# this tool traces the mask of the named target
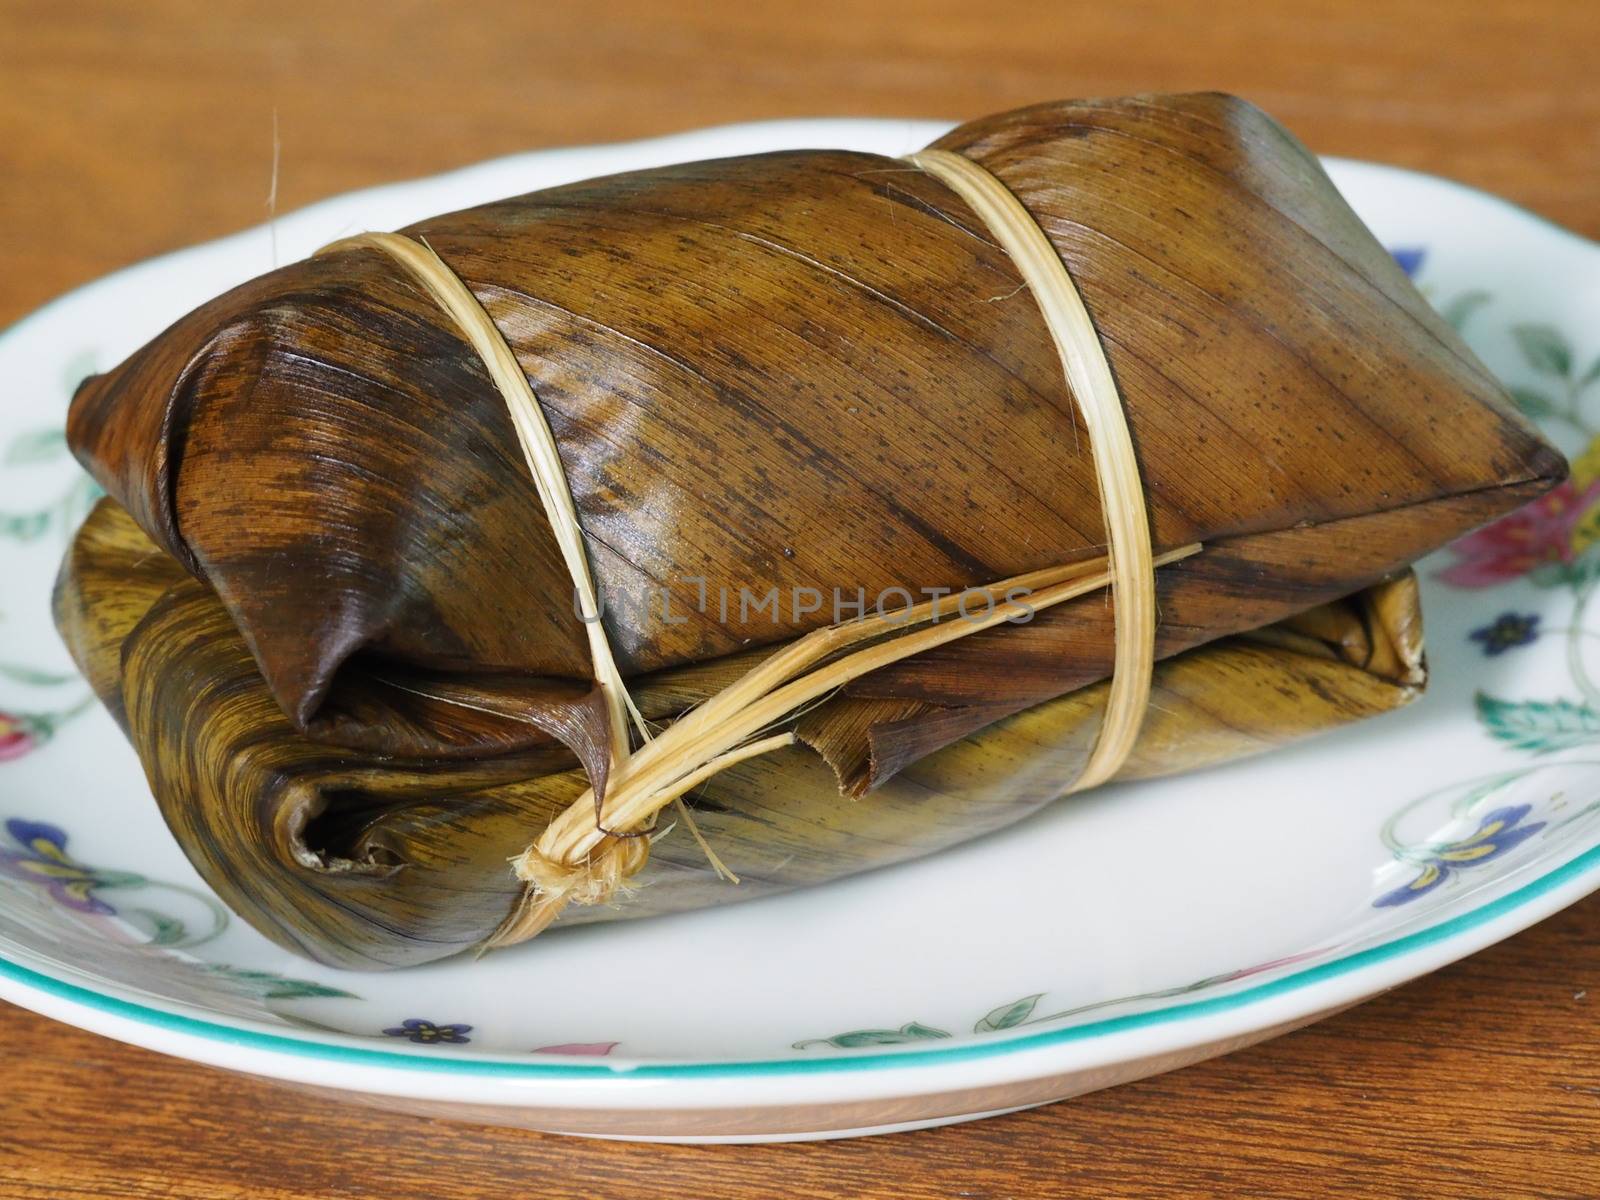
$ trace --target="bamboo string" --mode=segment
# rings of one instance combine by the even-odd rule
[[[907,160],[947,185],[970,206],[1012,259],[1042,312],[1088,432],[1108,539],[1115,632],[1115,655],[1106,707],[1091,755],[1072,790],[1088,789],[1113,777],[1131,753],[1148,707],[1154,668],[1156,609],[1153,553],[1143,483],[1119,391],[1092,320],[1062,258],[1036,221],[1006,185],[972,160],[948,151],[932,149],[910,155]]]
[[[504,336],[467,286],[426,243],[396,233],[364,233],[323,246],[317,256],[358,249],[377,249],[397,262],[457,325],[483,363],[507,407],[515,432],[576,592],[588,640],[593,674],[604,698],[608,715],[612,770],[616,770],[629,758],[629,721],[648,739],[646,725],[624,684],[600,618],[601,610],[571,490],[557,450],[557,443],[531,387]]]
[[[318,253],[374,248],[394,259],[459,326],[507,404],[523,453],[575,587],[589,642],[593,672],[610,718],[611,770],[599,803],[592,788],[560,814],[513,864],[527,886],[521,902],[483,949],[527,939],[548,926],[568,903],[601,904],[616,894],[648,858],[648,840],[614,834],[648,827],[661,809],[730,766],[795,743],[793,730],[763,736],[764,731],[853,679],[920,652],[1108,586],[1112,589],[1116,640],[1108,706],[1087,764],[1070,790],[1081,790],[1113,777],[1133,747],[1148,701],[1154,662],[1154,569],[1199,551],[1197,544],[1156,556],[1151,547],[1142,484],[1116,385],[1091,320],[1061,259],[1027,211],[998,179],[962,156],[932,149],[909,157],[912,163],[943,181],[967,201],[1012,258],[1043,314],[1089,433],[1108,536],[1108,556],[1029,573],[888,614],[876,614],[815,631],[786,646],[653,738],[623,682],[599,616],[599,603],[574,502],[551,429],[507,341],[471,290],[426,243],[396,234],[373,233],[340,240]],[[989,609],[976,619],[965,611],[975,595],[986,597]],[[627,727],[631,719],[644,744],[633,751]],[[959,607],[962,619],[939,627],[938,621]],[[718,861],[697,829],[690,829],[716,866]],[[835,657],[863,640],[878,644]]]
[[[780,650],[675,723],[631,758],[622,781],[609,786],[604,804],[605,827],[629,829],[728,766],[794,741],[791,732],[753,743],[745,740],[806,704],[856,678],[941,645],[1104,588],[1112,581],[1109,560],[1101,558],[1014,578],[888,614],[877,614],[813,631]],[[532,885],[533,893],[484,944],[485,949],[525,940],[548,926],[565,904],[592,894],[608,900],[622,879],[605,850],[631,844],[611,837],[594,821],[592,791],[571,804],[514,863],[519,878]],[[982,616],[966,617],[909,633],[902,630],[962,611],[977,596],[987,596],[991,606]],[[1153,567],[1180,561],[1202,549],[1194,543],[1154,557]],[[843,647],[892,632],[900,636],[827,662]],[[1026,580],[1048,582],[1019,601],[1004,598],[1027,588]],[[597,868],[610,883],[596,888]]]
[[[518,440],[577,594],[589,644],[593,676],[606,704],[611,772],[618,772],[631,754],[629,722],[646,743],[653,735],[625,686],[600,618],[600,605],[572,495],[552,430],[506,339],[471,290],[426,242],[391,233],[368,233],[343,239],[322,248],[318,256],[353,249],[376,249],[394,259],[457,324],[484,365],[507,406]],[[700,832],[688,807],[678,802],[681,817],[719,877],[738,882]]]

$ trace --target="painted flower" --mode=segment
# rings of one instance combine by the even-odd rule
[[[1581,491],[1600,478],[1600,437],[1595,437],[1582,452],[1570,459],[1570,473],[1573,486]]]
[[[1544,822],[1523,823],[1532,808],[1530,804],[1497,808],[1483,816],[1476,831],[1460,840],[1428,847],[1420,863],[1421,873],[1408,884],[1378,897],[1373,903],[1375,907],[1391,907],[1406,904],[1436,889],[1446,882],[1454,871],[1481,865],[1504,855],[1546,827]]]
[[[1419,271],[1426,257],[1426,249],[1418,247],[1394,247],[1390,252],[1395,261],[1409,277],[1415,278]]]
[[[1193,986],[1192,990],[1198,990],[1215,985],[1235,981],[1276,970],[1281,968],[1324,956],[1337,947],[1318,946],[1312,949],[1302,951],[1199,981]]]
[[[575,1056],[607,1056],[620,1043],[615,1041],[607,1042],[554,1044],[535,1048],[532,1053],[553,1054]]]
[[[46,823],[12,819],[5,823],[6,832],[23,850],[0,849],[0,871],[15,878],[45,887],[56,902],[77,911],[102,915],[115,915],[116,910],[94,894],[95,888],[134,885],[144,882],[141,877],[126,873],[100,870],[83,865],[65,852],[67,834],[58,827]]]
[[[36,747],[41,740],[36,724],[26,717],[0,712],[0,763],[22,757]]]
[[[412,1018],[404,1020],[399,1027],[386,1028],[382,1032],[387,1036],[405,1038],[413,1043],[425,1045],[446,1044],[467,1044],[471,1039],[465,1036],[473,1027],[467,1024],[449,1024],[439,1025],[430,1021]]]
[[[1440,580],[1459,587],[1472,588],[1492,586],[1524,576],[1539,567],[1571,565],[1600,538],[1600,480],[1592,481],[1580,492],[1571,479],[1543,497],[1500,520],[1452,544],[1458,561],[1439,573]]]
[[[1487,656],[1497,656],[1507,650],[1532,643],[1538,639],[1540,618],[1539,614],[1526,614],[1514,612],[1504,612],[1488,625],[1473,630],[1469,635],[1470,639],[1482,644],[1483,653]]]

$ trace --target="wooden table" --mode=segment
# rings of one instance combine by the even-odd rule
[[[329,194],[538,146],[640,136],[712,123],[791,115],[971,116],[1040,99],[1149,90],[1223,88],[1255,99],[1318,149],[1444,173],[1505,195],[1589,236],[1600,233],[1600,10],[1591,0],[1457,4],[1420,0],[1277,6],[1257,0],[1031,4],[994,0],[903,5],[824,0],[781,6],[723,0],[680,11],[665,3],[347,5],[325,0],[226,4],[2,2],[0,37],[0,324],[115,266],[258,222],[267,212],[275,118],[282,148],[276,203],[284,211]],[[0,1008],[0,1197],[478,1197],[829,1196],[934,1197],[1443,1194],[1600,1196],[1600,898],[1471,960],[1312,1029],[1219,1062],[1043,1110],[956,1128],[850,1143],[711,1149],[613,1145],[430,1122],[335,1105],[113,1044],[11,1008]]]

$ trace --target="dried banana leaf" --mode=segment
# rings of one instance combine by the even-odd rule
[[[280,941],[326,961],[403,966],[482,943],[519,892],[506,860],[603,773],[607,734],[567,576],[497,391],[451,321],[381,253],[347,249],[272,272],[198,309],[75,397],[68,438],[113,498],[87,524],[64,571],[58,617],[74,652],[137,746],[165,815],[198,868],[235,908]],[[607,609],[605,629],[646,715],[663,722],[716,691],[768,648],[833,621],[831,597],[976,585],[1097,555],[1104,538],[1091,451],[1040,314],[1009,260],[958,197],[906,162],[818,150],[718,160],[581,183],[430,220],[412,227],[469,286],[508,340],[553,427]],[[1157,548],[1205,547],[1159,573],[1158,693],[1128,776],[1186,768],[1397,706],[1422,684],[1419,628],[1407,563],[1543,491],[1566,469],[1357,220],[1306,150],[1250,105],[1212,95],[1059,103],[964,125],[936,143],[985,165],[1023,201],[1072,270],[1115,372],[1141,463]],[[1115,636],[1104,597],[1088,596],[868,674],[793,722],[803,745],[742,764],[709,783],[696,802],[703,830],[744,884],[720,885],[682,831],[655,844],[641,889],[615,910],[572,910],[566,922],[686,908],[811,883],[929,852],[1012,822],[1068,789],[1093,740]],[[776,595],[777,611],[738,602]]]
[[[290,949],[351,968],[411,965],[477,946],[494,932],[521,891],[507,860],[587,786],[584,771],[550,747],[469,761],[335,748],[302,735],[284,716],[219,600],[150,542],[121,508],[104,500],[80,532],[58,589],[58,620],[94,686],[123,723],[146,766],[166,819],[197,866],[232,908]],[[694,842],[678,831],[657,843],[633,893],[615,907],[571,908],[566,924],[651,915],[771,894],[914,858],[1011,824],[1059,796],[1085,749],[1104,699],[1102,683],[1044,703],[920,760],[859,801],[842,795],[832,771],[810,750],[797,747],[735,767],[712,780],[695,801],[696,821],[741,882],[736,888],[715,877]],[[1249,754],[1404,704],[1420,692],[1424,676],[1414,579],[1405,575],[1264,630],[1223,639],[1165,660],[1158,667],[1151,714],[1122,778],[1149,777]],[[635,691],[648,713],[659,714],[703,698],[724,684],[723,671],[701,667],[642,682]],[[485,705],[510,694],[412,674],[399,683]]]

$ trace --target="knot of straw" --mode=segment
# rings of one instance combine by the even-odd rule
[[[643,866],[649,855],[648,837],[607,838],[576,862],[543,847],[543,837],[513,860],[514,875],[525,885],[522,895],[500,928],[480,946],[479,954],[532,937],[551,925],[568,903],[588,905],[605,904],[627,889],[627,883]]]
[[[649,856],[649,840],[643,837],[611,838],[575,864],[548,855],[536,841],[512,862],[517,879],[528,885],[535,899],[546,902],[560,901],[588,905],[608,903],[644,865]]]

